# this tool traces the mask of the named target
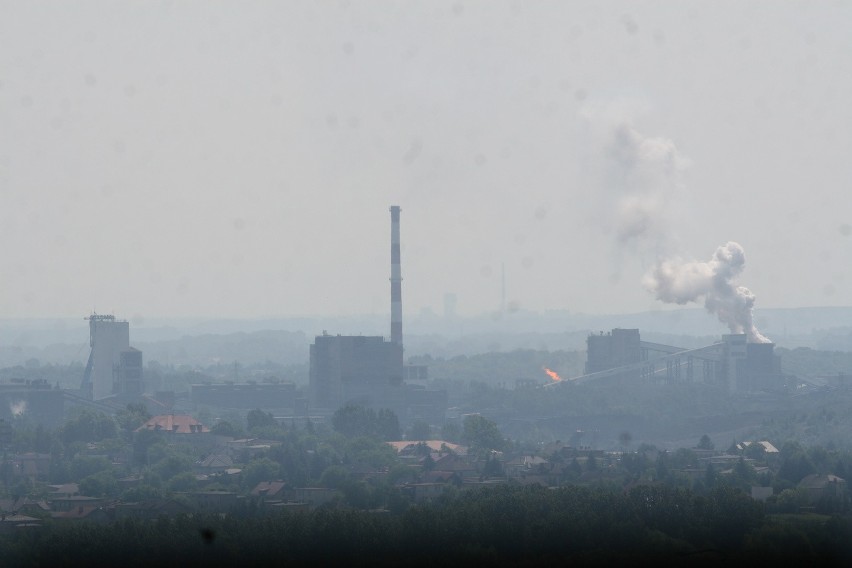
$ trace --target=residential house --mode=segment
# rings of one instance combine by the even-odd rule
[[[134,431],[138,432],[144,430],[148,430],[179,435],[198,434],[204,434],[210,432],[208,428],[191,416],[170,414],[171,415],[159,415],[151,418]]]
[[[419,503],[432,500],[443,494],[447,487],[447,483],[409,483],[402,488],[403,492],[409,496],[414,501]]]
[[[739,443],[736,446],[737,449],[742,452],[746,450],[747,448],[753,444],[756,444],[762,447],[765,454],[780,454],[780,451],[772,444],[768,441],[762,441],[752,442],[748,441]]]
[[[50,517],[59,521],[84,521],[101,524],[105,524],[112,521],[112,515],[110,511],[100,504],[81,504],[69,509],[54,512]]]
[[[254,487],[250,493],[251,496],[257,499],[261,502],[282,501],[287,501],[289,485],[285,481],[277,480],[275,481],[266,481],[260,482]]]
[[[246,463],[259,457],[263,457],[272,447],[282,445],[279,441],[259,439],[255,438],[247,438],[243,439],[237,439],[231,440],[226,443],[228,450],[232,456],[237,456],[240,463]]]
[[[445,453],[453,453],[459,455],[467,455],[467,447],[442,440],[427,440],[425,441],[390,441],[386,443],[395,449],[400,456],[416,455],[424,453],[422,449],[427,448],[430,452]]]
[[[190,444],[197,447],[212,447],[216,441],[206,426],[189,415],[168,414],[155,416],[151,418],[138,428],[134,432],[149,431],[154,431],[162,434],[172,441]]]
[[[106,504],[106,500],[95,497],[79,495],[74,495],[67,497],[57,497],[51,498],[49,502],[52,510],[55,512],[67,512],[84,507],[89,508],[93,507],[97,508]]]
[[[35,500],[25,496],[14,499],[0,499],[0,514],[13,515],[28,515],[43,516],[48,515],[51,511],[50,507],[45,500]]]
[[[798,484],[798,488],[802,489],[807,493],[809,504],[813,506],[822,503],[827,503],[841,507],[846,505],[847,495],[846,480],[834,475],[811,474],[802,479]]]
[[[503,467],[507,477],[512,478],[518,478],[523,476],[532,474],[534,475],[547,473],[550,469],[548,460],[540,456],[526,455],[522,455],[506,462]]]
[[[48,495],[49,499],[54,498],[70,497],[79,494],[79,488],[78,484],[74,483],[65,483],[67,484],[53,485],[49,486],[55,490]]]
[[[195,463],[194,470],[195,468],[196,473],[208,475],[222,473],[228,469],[233,468],[234,464],[233,460],[230,455],[216,453],[209,455]]]
[[[479,473],[475,465],[468,457],[451,454],[447,454],[433,459],[432,470],[455,473],[463,478],[472,477],[478,477]]]
[[[7,534],[23,530],[41,527],[41,520],[37,518],[21,514],[10,514],[2,513],[0,516],[0,534]]]
[[[378,469],[367,464],[361,463],[352,463],[345,466],[346,468],[355,480],[365,480],[370,479],[377,480],[381,480],[387,477],[388,472],[387,468]]]

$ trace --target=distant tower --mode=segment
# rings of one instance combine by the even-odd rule
[[[114,366],[114,377],[113,394],[129,396],[140,396],[144,393],[142,351],[136,349],[132,347],[128,347],[119,354],[119,364]]]
[[[443,314],[445,319],[453,319],[456,315],[457,298],[456,294],[447,292],[444,296],[443,300],[444,310]]]
[[[390,206],[391,218],[391,308],[391,342],[401,347],[403,343],[402,327],[401,272],[400,237],[400,212],[401,210],[399,206]]]
[[[113,392],[114,374],[114,367],[121,364],[121,353],[129,349],[129,323],[125,321],[117,321],[113,315],[105,315],[93,314],[86,318],[89,322],[90,328],[90,344],[91,350],[85,371],[83,382],[81,387],[85,394],[96,400],[110,396]]]
[[[501,296],[500,313],[505,315],[506,311],[506,282],[505,267],[505,263],[501,263]]]

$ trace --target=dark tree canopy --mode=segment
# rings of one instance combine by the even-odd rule
[[[115,420],[109,416],[101,412],[96,412],[86,409],[82,409],[74,416],[66,421],[62,428],[62,440],[66,445],[75,442],[94,442],[109,438],[114,438],[117,434],[117,426]]]
[[[492,421],[480,415],[469,415],[464,419],[462,437],[464,442],[468,444],[475,450],[502,450],[505,446],[505,440],[496,424]]]
[[[698,449],[707,450],[711,450],[715,449],[715,445],[707,434],[703,434],[696,447]]]
[[[244,433],[240,428],[225,420],[221,420],[214,425],[211,429],[211,433],[222,436],[238,437],[243,435]]]
[[[254,429],[273,426],[277,426],[277,423],[271,413],[263,411],[259,409],[254,409],[247,414],[247,426],[249,431],[256,430]]]
[[[357,437],[361,436],[374,437],[384,440],[397,440],[400,436],[399,419],[391,409],[381,409],[377,412],[371,408],[353,404],[348,404],[335,412],[332,419],[333,428],[337,432],[349,437]]]

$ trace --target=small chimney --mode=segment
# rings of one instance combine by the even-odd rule
[[[400,346],[403,344],[402,327],[401,272],[400,237],[400,214],[401,208],[398,206],[390,206],[391,218],[391,276],[390,280],[391,284],[391,342]]]

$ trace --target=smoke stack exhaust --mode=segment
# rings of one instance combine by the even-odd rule
[[[402,346],[403,341],[402,336],[402,311],[401,288],[402,276],[401,278],[400,243],[400,212],[401,210],[399,206],[390,206],[391,218],[391,276],[390,280],[391,284],[391,339],[392,343]]]

